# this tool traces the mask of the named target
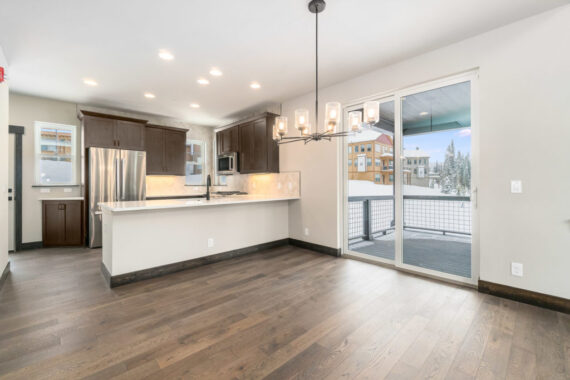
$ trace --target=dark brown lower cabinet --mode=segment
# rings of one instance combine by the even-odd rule
[[[83,201],[79,200],[44,200],[42,203],[42,238],[44,247],[67,246],[82,246],[84,241],[83,206]]]

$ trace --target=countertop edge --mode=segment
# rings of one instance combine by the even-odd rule
[[[211,203],[207,201],[188,204],[183,203],[179,203],[156,205],[151,205],[127,207],[113,207],[103,203],[99,204],[103,211],[114,213],[120,213],[157,210],[166,209],[191,208],[198,207],[209,207],[240,204],[251,203],[273,202],[280,201],[299,200],[301,197],[276,197],[278,198],[268,197],[270,198],[239,199],[228,201]]]

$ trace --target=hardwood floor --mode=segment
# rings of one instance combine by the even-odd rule
[[[335,379],[343,378],[394,379],[436,378],[570,379],[570,315],[564,314],[482,294],[472,290],[425,279],[357,261],[339,259],[290,246],[286,246],[114,289],[107,289],[100,273],[101,251],[74,248],[38,250],[11,255],[12,271],[0,293],[0,377],[7,378],[173,379],[178,378],[212,379],[293,378]]]

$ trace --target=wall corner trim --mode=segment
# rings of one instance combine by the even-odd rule
[[[10,272],[10,262],[8,261],[0,276],[0,289],[1,289],[7,278]]]
[[[536,292],[495,283],[482,280],[478,280],[478,291],[484,293],[520,302],[553,310],[565,313],[570,314],[570,299],[563,298],[546,294]]]
[[[295,246],[311,250],[329,255],[336,257],[341,257],[341,248],[334,248],[326,246],[308,242],[296,239],[289,238],[289,244]]]

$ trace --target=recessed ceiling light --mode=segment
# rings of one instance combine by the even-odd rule
[[[87,78],[82,81],[87,85],[92,86],[97,86],[98,84],[95,80]]]
[[[192,103],[191,102],[190,107],[195,108],[200,108],[200,105],[196,103]]]
[[[213,76],[221,76],[223,75],[222,71],[215,67],[214,67],[208,72]]]
[[[147,92],[143,94],[145,95],[144,96],[147,98],[151,99],[155,98],[155,95],[153,93]]]
[[[261,85],[257,82],[252,82],[250,85],[251,88],[254,89],[260,89],[261,87]]]
[[[197,81],[198,84],[203,85],[208,85],[210,83],[208,79],[203,78],[199,78]]]
[[[159,55],[160,58],[164,60],[172,60],[174,59],[174,55],[168,51],[163,49],[164,50],[160,50],[158,55]]]
[[[421,116],[424,116],[429,114],[429,112],[425,111],[421,112],[420,113],[419,115]]]

